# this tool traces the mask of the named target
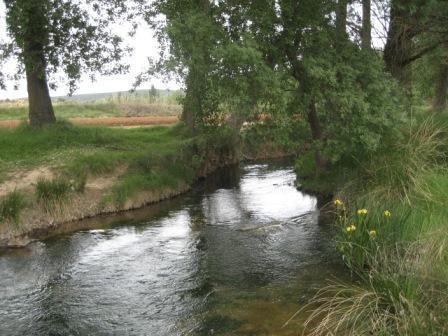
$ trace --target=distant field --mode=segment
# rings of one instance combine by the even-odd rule
[[[68,98],[57,98],[53,99],[54,108],[57,117],[65,119],[78,117],[89,118],[116,117],[159,116],[178,116],[181,112],[181,108],[179,101],[182,96],[182,91],[138,91],[134,93],[125,92],[75,96]],[[28,115],[28,100],[20,99],[22,100],[0,101],[0,120],[11,120],[26,119]]]

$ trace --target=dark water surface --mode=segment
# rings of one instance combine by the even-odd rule
[[[330,226],[320,223],[315,199],[296,190],[293,184],[296,175],[288,164],[271,163],[267,164],[248,164],[220,171],[187,195],[138,211],[106,218],[92,220],[85,225],[91,229],[82,229],[74,233],[62,233],[50,239],[30,245],[27,249],[5,251],[0,256],[0,335],[285,335],[296,335],[301,329],[300,317],[285,328],[280,328],[309,298],[315,288],[340,271],[331,241]]]

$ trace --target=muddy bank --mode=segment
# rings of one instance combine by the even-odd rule
[[[234,153],[224,152],[226,153],[207,153],[207,158],[197,171],[194,181],[190,183],[184,182],[179,183],[174,187],[165,187],[158,190],[147,191],[140,191],[121,204],[112,201],[108,198],[115,183],[126,170],[122,167],[118,167],[114,173],[106,176],[96,177],[89,177],[83,193],[72,193],[68,199],[49,210],[33,199],[21,213],[19,224],[8,221],[0,222],[0,247],[22,247],[37,239],[50,235],[62,226],[67,229],[72,225],[75,230],[78,222],[82,220],[102,215],[111,214],[142,208],[148,205],[172,198],[189,191],[194,183],[222,167],[237,163],[238,159]],[[1,195],[16,189],[31,196],[34,191],[35,185],[41,177],[50,178],[57,174],[43,168],[38,168],[30,172],[19,174],[15,178],[0,185]]]

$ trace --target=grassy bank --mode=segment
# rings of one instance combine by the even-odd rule
[[[190,185],[193,181],[211,169],[210,162],[217,165],[228,163],[219,160],[234,159],[232,138],[227,128],[208,130],[194,137],[182,126],[123,129],[100,127],[87,127],[75,126],[65,122],[60,123],[40,129],[34,129],[24,126],[17,129],[0,129],[0,151],[2,155],[0,162],[1,179],[0,190],[0,219],[3,224],[20,227],[21,212],[38,208],[43,212],[50,213],[63,207],[77,197],[83,198],[88,181],[101,179],[100,185],[94,188],[108,191],[101,195],[101,207],[111,203],[118,210],[125,203],[142,192],[158,193],[168,189],[175,190],[180,186]]]
[[[448,335],[448,169],[447,160],[448,127],[447,118],[442,114],[429,119],[423,115],[417,115],[408,126],[403,128],[401,137],[391,147],[375,156],[360,159],[355,167],[341,171],[333,171],[323,180],[328,181],[328,176],[333,176],[332,185],[325,183],[327,190],[336,190],[334,205],[336,213],[336,246],[354,279],[352,284],[335,283],[321,290],[313,302],[321,303],[318,309],[314,310],[308,322],[311,335]],[[303,159],[298,166],[303,167]],[[310,183],[316,183],[317,177]]]

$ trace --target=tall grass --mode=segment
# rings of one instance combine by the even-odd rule
[[[351,181],[346,182],[339,194],[345,195],[349,198],[365,199],[394,200],[399,199],[412,203],[411,198],[417,197],[429,200],[431,195],[424,176],[437,169],[445,169],[445,163],[447,158],[446,145],[446,133],[448,129],[442,128],[434,118],[427,118],[417,125],[403,131],[403,138],[388,150],[378,154],[374,157],[360,160],[356,176],[350,175]]]
[[[68,201],[70,193],[74,190],[69,182],[61,178],[53,180],[41,179],[37,182],[35,194],[38,201],[43,207],[45,211],[50,212],[54,210],[58,206],[62,205]]]
[[[313,311],[305,324],[311,335],[445,335],[448,331],[448,284],[445,277],[440,276],[437,266],[447,265],[447,236],[441,239],[418,241],[393,249],[378,249],[375,254],[371,256],[371,262],[368,269],[358,273],[358,285],[342,283],[334,283],[320,290],[313,300],[313,304],[319,307]]]
[[[337,207],[337,247],[354,279],[354,284],[333,283],[319,292],[313,301],[318,307],[312,311],[306,324],[311,335],[448,335],[448,228],[447,224],[448,178],[446,158],[447,127],[433,119],[427,119],[406,130],[400,142],[381,155],[364,161],[348,183],[342,188],[335,203]]]
[[[18,191],[14,190],[3,197],[0,201],[0,222],[4,221],[8,221],[18,225],[20,221],[20,217],[21,213],[26,206],[26,203],[24,195]]]

